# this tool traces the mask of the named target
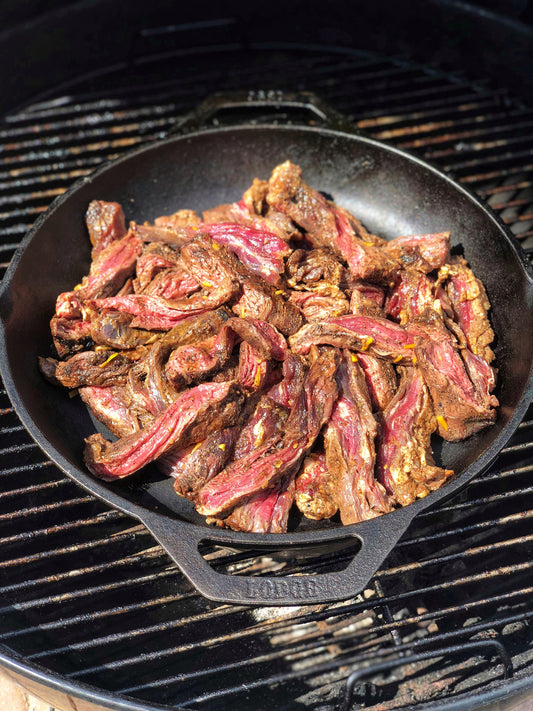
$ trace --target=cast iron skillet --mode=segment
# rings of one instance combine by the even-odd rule
[[[14,407],[33,438],[66,474],[101,499],[142,521],[198,590],[209,598],[232,603],[297,604],[345,599],[362,590],[417,514],[458,491],[489,465],[519,424],[533,396],[531,325],[533,309],[533,272],[514,237],[483,203],[448,177],[415,157],[352,132],[339,115],[311,96],[289,96],[255,93],[243,98],[215,97],[202,104],[189,124],[189,132],[171,136],[138,149],[83,178],[55,202],[23,240],[5,276],[0,297],[2,327],[1,373]],[[142,222],[187,207],[198,211],[239,198],[255,176],[268,177],[273,167],[287,158],[302,166],[306,180],[355,213],[371,231],[389,238],[404,234],[451,230],[453,245],[461,245],[470,264],[486,286],[493,307],[491,317],[497,340],[495,349],[499,378],[497,394],[501,403],[496,424],[463,442],[439,446],[438,461],[456,472],[456,478],[423,500],[376,519],[344,527],[325,522],[314,525],[305,520],[287,534],[252,534],[209,528],[188,501],[174,495],[171,482],[152,468],[119,482],[105,483],[91,476],[82,464],[83,441],[96,427],[81,401],[46,383],[37,369],[37,356],[51,353],[49,325],[57,294],[71,288],[88,270],[90,248],[83,217],[88,204],[94,198],[122,203],[127,218]],[[274,552],[288,549],[310,555],[321,549],[359,543],[360,548],[344,571],[293,577],[253,577],[225,575],[212,568],[198,551],[202,541]],[[307,112],[308,125],[246,124],[205,128],[215,114],[244,106],[246,111]]]

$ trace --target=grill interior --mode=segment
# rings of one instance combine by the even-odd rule
[[[243,607],[214,603],[199,596],[143,528],[80,490],[48,461],[26,433],[3,390],[0,394],[0,642],[29,660],[70,679],[151,704],[223,710],[227,708],[334,709],[345,699],[347,677],[359,669],[348,704],[373,710],[444,708],[467,695],[496,693],[511,673],[517,681],[531,677],[533,651],[531,636],[533,544],[533,409],[491,469],[460,495],[438,509],[419,516],[363,594],[342,603],[285,608]],[[428,66],[366,52],[283,45],[220,43],[198,53],[178,53],[155,32],[140,36],[134,61],[118,69],[87,78],[3,118],[0,127],[0,198],[2,275],[21,237],[41,212],[76,179],[136,145],[163,136],[176,120],[214,90],[272,88],[313,90],[351,118],[368,135],[414,152],[449,172],[486,199],[520,239],[528,254],[533,253],[533,111],[503,90]],[[259,559],[254,554],[213,549],[207,554],[234,574],[293,573],[339,568],[350,552],[325,555],[312,561]],[[390,659],[388,668],[375,666]]]

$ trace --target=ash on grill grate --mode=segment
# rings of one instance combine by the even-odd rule
[[[283,608],[238,607],[210,602],[197,594],[144,529],[125,515],[109,509],[70,483],[42,454],[22,428],[3,390],[0,395],[0,641],[30,661],[101,689],[153,703],[222,710],[231,708],[330,709],[338,707],[351,671],[403,654],[452,646],[473,640],[500,639],[511,656],[516,678],[530,674],[533,656],[530,639],[533,553],[533,410],[491,470],[450,503],[419,517],[362,596],[337,604]],[[261,88],[311,89],[351,116],[359,127],[372,136],[412,150],[453,173],[491,203],[529,249],[533,251],[533,114],[504,93],[404,61],[361,52],[332,53],[322,50],[255,45],[246,52],[233,48],[214,54],[151,61],[84,80],[67,95],[61,95],[5,117],[0,127],[1,154],[0,177],[0,260],[4,268],[25,231],[56,195],[101,163],[142,142],[160,136],[212,89]],[[353,699],[370,709],[425,708],[434,698],[452,702],[472,691],[498,689],[504,672],[486,653],[468,656],[445,655],[370,677]],[[217,565],[248,574],[306,574],[311,564],[212,549],[205,552]],[[349,550],[315,559],[313,566],[343,566],[349,559]]]

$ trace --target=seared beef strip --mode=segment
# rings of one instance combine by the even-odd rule
[[[347,315],[327,319],[323,321],[306,324],[295,334],[289,338],[289,345],[294,352],[300,354],[307,354],[313,344],[328,344],[335,347],[364,352],[389,360],[395,363],[408,363],[412,361],[413,353],[413,339],[405,329],[384,318],[374,318],[362,315]]]
[[[313,444],[323,424],[329,419],[337,393],[337,388],[333,377],[337,367],[338,359],[334,351],[327,350],[317,355],[305,377],[303,386],[298,395],[287,420],[284,437],[280,442],[270,441],[250,454],[235,462],[218,475],[199,491],[197,510],[204,515],[210,516],[223,514],[261,490],[269,488],[285,474],[295,471],[302,459]]]
[[[251,346],[246,341],[240,344],[239,355],[239,366],[238,381],[243,388],[248,392],[262,390],[269,375],[270,361],[265,359]]]
[[[193,238],[196,233],[194,227],[185,225],[181,226],[172,226],[166,225],[165,227],[157,226],[152,226],[147,223],[140,225],[132,221],[129,226],[129,230],[135,234],[141,241],[148,244],[153,243],[164,243],[178,248],[185,244]]]
[[[90,328],[90,332],[93,342],[100,346],[105,346],[115,349],[134,349],[142,345],[154,342],[160,335],[151,331],[142,329],[132,328],[131,324],[133,320],[134,316],[118,311],[102,311],[92,317],[88,324]]]
[[[165,474],[174,478],[174,489],[178,495],[194,500],[197,491],[224,468],[227,461],[231,458],[234,446],[239,430],[238,425],[210,433],[202,442],[180,449],[172,449],[157,460],[158,467]]]
[[[172,246],[162,243],[152,243],[143,246],[142,254],[138,257],[135,270],[136,276],[134,283],[134,293],[141,293],[149,285],[153,278],[163,270],[172,268],[176,266],[179,260],[179,252]]]
[[[238,506],[222,521],[215,520],[220,524],[238,531],[245,531],[259,533],[286,533],[289,513],[295,498],[295,487],[293,474],[289,473],[276,482],[271,488],[259,492],[254,495],[246,502]]]
[[[304,460],[303,464],[295,480],[295,502],[299,510],[309,519],[319,520],[332,517],[339,509],[332,496],[332,482],[327,468],[325,455],[321,453],[310,453]]]
[[[296,290],[316,292],[320,295],[334,297],[345,297],[340,285],[345,281],[345,269],[329,248],[319,248],[308,250],[300,249],[294,250],[287,260],[286,265],[287,282],[290,287]]]
[[[83,401],[90,409],[95,417],[107,427],[112,433],[118,437],[126,436],[138,431],[141,427],[134,403],[127,387],[121,386],[100,387],[96,386],[88,386],[79,388],[79,393]]]
[[[235,339],[233,331],[224,325],[218,335],[196,344],[180,346],[172,352],[165,367],[165,377],[178,388],[186,384],[195,383],[207,379],[227,363],[231,355]]]
[[[104,249],[111,243],[124,237],[126,233],[125,218],[121,205],[114,202],[108,202],[97,200],[93,200],[89,205],[86,213],[85,218],[90,240],[93,247],[93,257]]]
[[[428,308],[435,308],[441,313],[440,304],[435,296],[436,285],[434,280],[423,273],[410,269],[401,271],[394,286],[389,292],[385,305],[386,315],[404,325],[417,318]]]
[[[232,223],[262,231],[266,231],[274,234],[278,238],[286,242],[298,234],[297,230],[290,220],[280,213],[274,212],[269,212],[267,217],[254,212],[254,209],[250,210],[242,199],[241,201],[229,204],[222,204],[203,213],[203,226],[221,222]]]
[[[228,292],[218,288],[214,288],[196,293],[190,296],[171,300],[160,297],[143,294],[135,294],[119,297],[111,297],[100,299],[91,299],[85,302],[88,309],[98,314],[102,311],[114,310],[134,316],[130,326],[143,329],[154,330],[168,330],[187,317],[202,314],[209,310],[217,308],[227,302],[234,292]]]
[[[363,315],[384,317],[383,307],[385,300],[385,293],[384,289],[376,285],[361,281],[357,281],[352,284],[352,292],[350,302],[350,312],[354,314],[359,314]]]
[[[254,532],[286,532],[288,514],[294,500],[294,478],[290,472],[270,488],[257,492],[243,503],[235,507],[225,519],[213,519],[209,521],[238,530]],[[283,426],[287,418],[287,410],[277,405],[269,397],[263,397],[244,427],[235,447],[234,459],[237,460],[261,446],[267,441],[281,436]]]
[[[125,353],[107,350],[76,353],[65,361],[55,361],[51,358],[38,358],[41,371],[51,382],[57,381],[65,387],[72,389],[87,386],[96,386],[105,387],[113,385],[121,385],[127,382],[129,372],[133,364],[140,356],[140,352],[134,351]],[[55,366],[55,372],[52,371],[52,365]]]
[[[304,380],[307,369],[307,363],[304,358],[293,353],[289,352],[283,363],[283,376],[282,380],[268,391],[268,396],[277,404],[286,408],[292,408],[294,405],[303,385]]]
[[[200,284],[184,269],[179,265],[172,268],[164,270],[158,273],[142,291],[142,293],[165,298],[171,300],[186,296],[200,289]]]
[[[384,359],[368,353],[359,352],[357,358],[363,370],[373,410],[380,411],[386,407],[392,398],[397,388],[397,380],[394,366]],[[353,314],[380,318],[384,317],[383,303],[386,296],[382,288],[363,282],[358,282],[354,285],[350,305]]]
[[[92,263],[88,277],[84,277],[81,283],[75,287],[73,291],[60,294],[56,302],[56,313],[57,317],[77,318],[82,315],[82,303],[88,299],[113,295],[121,288],[129,276],[134,273],[136,261],[140,253],[141,247],[139,240],[129,232],[124,238],[112,242],[96,256]]]
[[[315,247],[328,247],[347,262],[354,276],[373,281],[388,283],[398,268],[396,260],[387,255],[380,247],[382,240],[371,238],[365,229],[362,240],[357,234],[358,222],[344,210],[331,206],[319,192],[311,188],[301,179],[301,168],[287,161],[275,168],[269,181],[269,191],[266,198],[269,205],[290,217],[293,221],[307,232],[307,236]]]
[[[327,467],[331,481],[332,499],[339,508],[341,519],[344,525],[372,518],[380,514],[390,512],[392,508],[384,489],[374,478],[375,448],[374,442],[377,432],[377,425],[372,413],[364,375],[359,365],[348,351],[344,351],[343,360],[337,373],[340,396],[333,409],[332,416],[325,429],[324,440]]]
[[[489,322],[487,313],[490,308],[490,304],[484,286],[475,276],[464,260],[460,258],[455,258],[454,263],[443,266],[439,272],[439,282],[444,282],[446,290],[451,302],[456,319],[466,338],[468,346],[473,353],[480,356],[489,363],[493,360],[494,354],[490,347],[494,338],[494,334]]]
[[[144,357],[131,369],[129,377],[129,384],[135,396],[146,410],[154,415],[158,415],[175,399],[176,391],[183,383],[183,379],[177,379],[174,384],[165,372],[165,364],[173,350],[191,347],[197,344],[213,341],[221,331],[228,319],[228,314],[222,309],[218,310],[186,319],[165,334],[160,336]],[[226,363],[229,357],[222,360]],[[204,351],[204,361],[207,356]],[[203,375],[199,373],[199,380]]]
[[[272,439],[278,439],[282,436],[284,427],[288,414],[288,410],[278,404],[268,396],[263,396],[259,401],[256,407],[239,434],[235,447],[234,458],[238,460],[256,449],[263,446],[266,442]]]
[[[393,283],[398,267],[397,261],[393,258],[382,248],[384,241],[370,234],[366,230],[361,234],[361,224],[345,210],[334,206],[333,211],[335,216],[337,232],[333,248],[347,262],[353,277],[386,285]]]
[[[189,445],[203,440],[208,429],[217,430],[232,426],[237,423],[244,398],[240,389],[235,383],[205,383],[190,389],[180,395],[149,427],[114,442],[106,441],[101,434],[97,433],[86,439],[85,462],[90,471],[98,477],[108,481],[128,476],[172,449]]]
[[[50,322],[50,327],[54,345],[59,358],[67,358],[77,353],[91,348],[95,345],[91,333],[91,324],[80,319],[61,318],[54,315]]]
[[[278,361],[283,361],[287,354],[288,349],[286,341],[282,334],[273,326],[269,323],[260,319],[246,318],[230,318],[227,322],[227,327],[232,329],[235,334],[252,346],[261,357],[265,359],[274,359]]]
[[[381,424],[376,466],[376,476],[396,503],[404,506],[440,487],[453,472],[435,466],[431,455],[430,438],[437,426],[429,394],[420,371],[416,368],[402,368],[400,386],[395,396],[383,413]]]
[[[389,404],[397,389],[397,379],[395,370],[393,365],[385,360],[365,353],[358,353],[357,357],[365,376],[367,386],[371,401],[373,412],[383,411]]]
[[[465,369],[456,341],[446,328],[442,320],[433,310],[428,309],[417,322],[409,325],[409,329],[415,341],[415,355],[419,367],[432,398],[434,410],[437,417],[439,435],[450,442],[466,438],[495,421],[495,412],[493,408],[496,399],[492,396],[488,397],[483,390],[476,390]]]
[[[348,300],[343,297],[335,297],[325,296],[311,292],[299,292],[295,291],[290,294],[290,299],[299,309],[307,322],[317,321],[321,321],[330,317],[335,317],[349,313],[350,307]]]
[[[276,285],[280,284],[280,275],[284,270],[283,257],[288,256],[291,251],[287,244],[275,234],[270,231],[223,222],[202,227],[202,231],[206,232],[217,244],[225,246],[237,255],[241,262],[251,271],[271,283]]]
[[[402,267],[414,269],[424,272],[429,272],[443,266],[450,258],[450,232],[445,232],[431,234],[402,236],[389,241],[384,246],[384,251],[399,262]]]

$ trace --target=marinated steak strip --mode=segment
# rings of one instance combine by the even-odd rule
[[[493,360],[494,354],[490,347],[494,338],[494,334],[489,322],[487,313],[490,308],[490,304],[484,286],[476,277],[463,259],[457,258],[454,263],[443,266],[439,273],[439,282],[445,282],[446,291],[450,299],[457,322],[465,335],[469,347],[473,354],[480,356],[489,363]]]
[[[56,302],[56,315],[60,317],[77,318],[82,315],[81,304],[85,299],[114,295],[134,272],[137,258],[140,254],[141,246],[139,241],[133,234],[129,233],[119,241],[113,241],[104,249],[100,251],[92,263],[88,277],[84,277],[81,283],[73,291],[60,294]]]
[[[209,338],[218,334],[225,323],[227,322],[229,315],[225,308],[221,308],[214,311],[209,311],[203,314],[191,316],[181,321],[169,331],[161,336],[161,341],[168,349],[168,355],[172,349],[182,346],[199,343]]]
[[[97,314],[102,311],[113,310],[133,315],[131,326],[143,329],[160,330],[168,330],[175,326],[178,322],[190,316],[198,315],[222,305],[231,298],[232,293],[215,288],[210,291],[204,290],[189,297],[171,300],[145,294],[133,294],[126,296],[87,300],[86,307]]]
[[[298,308],[283,297],[281,290],[276,290],[270,285],[258,278],[243,279],[242,286],[242,295],[232,308],[233,313],[243,318],[257,319],[269,322],[285,335],[293,334],[301,327],[303,320]]]
[[[385,308],[386,314],[399,323],[404,325],[417,318],[428,308],[437,310],[441,313],[440,303],[435,296],[436,285],[434,281],[423,273],[410,269],[401,271],[394,286],[390,291],[386,301]]]
[[[399,363],[410,363],[413,355],[413,339],[406,330],[386,319],[378,317],[374,318],[362,315],[347,315],[305,325],[295,334],[289,338],[290,347],[296,353],[306,355],[313,344],[328,344],[335,347],[364,352]]]
[[[67,358],[77,353],[93,347],[94,343],[91,333],[91,324],[80,319],[61,318],[54,315],[50,322],[50,327],[54,345],[57,353],[60,358]]]
[[[194,345],[180,346],[172,352],[165,367],[165,376],[176,388],[185,384],[196,383],[209,377],[225,365],[230,358],[235,339],[233,331],[224,325],[218,335]]]
[[[222,523],[226,526],[234,530],[261,533],[286,533],[289,512],[294,500],[295,491],[294,476],[289,473],[267,490],[258,492],[249,501],[236,507]]]
[[[376,285],[361,281],[355,281],[352,286],[352,293],[350,301],[350,311],[355,314],[384,317],[383,307],[385,300],[385,293],[384,289]]]
[[[384,245],[384,251],[389,255],[400,262],[401,266],[425,272],[429,272],[443,266],[450,258],[450,232],[445,232],[431,234],[402,236],[389,241]]]
[[[174,477],[174,489],[178,495],[194,500],[197,491],[224,468],[225,464],[232,455],[233,448],[237,437],[239,428],[235,426],[210,433],[203,441],[185,448],[168,452],[157,460],[158,468],[167,475]]]
[[[340,512],[341,520],[345,525],[372,518],[379,514],[391,511],[392,507],[382,487],[374,478],[375,449],[374,442],[377,432],[377,424],[372,414],[364,375],[358,363],[353,361],[350,353],[345,351],[337,374],[340,396],[334,407],[332,415],[324,434],[326,465],[331,478],[332,497]]]
[[[364,373],[373,411],[378,412],[384,409],[392,398],[397,388],[397,382],[396,373],[393,365],[382,358],[366,353],[359,352],[357,358]],[[385,297],[383,289],[364,282],[358,282],[354,285],[350,305],[353,314],[380,318],[384,317],[383,305]]]
[[[205,516],[222,515],[261,490],[269,488],[284,475],[294,471],[314,442],[323,424],[329,419],[337,393],[337,388],[333,377],[339,360],[334,352],[327,350],[317,356],[305,377],[304,384],[291,411],[286,424],[285,435],[276,447],[272,440],[250,454],[235,462],[218,475],[199,491],[197,510]]]
[[[280,284],[280,276],[284,271],[285,267],[283,258],[289,255],[291,250],[286,243],[271,231],[224,222],[203,226],[202,231],[206,232],[217,244],[224,245],[233,252],[249,270],[271,283],[276,285]]]
[[[430,397],[421,374],[417,368],[402,368],[400,386],[395,396],[383,414],[381,425],[376,466],[376,476],[396,503],[404,506],[440,487],[453,472],[435,466],[431,455],[430,438],[436,427],[436,423]]]
[[[326,464],[325,454],[311,453],[304,459],[302,467],[295,480],[295,502],[299,510],[309,519],[319,520],[332,517],[339,509],[333,498],[331,480]]]
[[[469,349],[462,349],[461,353],[467,372],[475,390],[482,401],[496,408],[499,404],[498,399],[492,393],[496,384],[496,371],[489,365],[485,359],[478,355],[473,354]]]
[[[140,429],[140,424],[130,395],[127,388],[123,386],[99,387],[88,387],[79,388],[79,393],[83,401],[90,409],[95,417],[107,427],[117,437],[127,436],[136,432]]]
[[[143,289],[151,282],[153,278],[163,270],[172,268],[176,266],[179,260],[179,252],[173,247],[169,245],[158,243],[143,245],[142,254],[138,257],[135,271],[136,273],[136,278],[134,282],[134,289],[135,293],[142,293]]]
[[[159,415],[175,397],[177,392],[164,373],[164,368],[170,354],[175,349],[204,342],[217,336],[228,319],[228,314],[223,308],[216,311],[185,319],[167,333],[159,336],[157,341],[140,361],[131,370],[129,376],[129,384],[132,391],[144,408],[153,415]],[[183,381],[179,380],[176,384],[179,388]]]
[[[384,410],[388,405],[392,399],[397,389],[397,379],[395,370],[393,365],[383,359],[364,353],[358,353],[357,357],[365,376],[367,386],[371,401],[373,411],[378,412]]]
[[[386,284],[393,283],[398,267],[397,261],[389,255],[382,247],[384,241],[371,235],[365,230],[361,240],[357,235],[357,226],[362,227],[347,211],[335,206],[332,210],[335,216],[337,231],[335,242],[331,245],[336,253],[346,260],[353,276],[360,279]]]
[[[283,379],[269,390],[268,396],[273,399],[276,404],[286,408],[292,408],[302,388],[307,368],[306,361],[301,357],[289,352],[283,364]]]
[[[345,269],[335,256],[332,250],[325,248],[319,248],[310,250],[298,249],[293,251],[287,260],[286,267],[287,283],[292,289],[315,292],[323,296],[338,297],[344,297],[344,293],[340,288],[345,279]]]
[[[95,344],[102,346],[107,346],[114,349],[133,349],[138,347],[155,341],[160,335],[148,330],[132,328],[131,325],[134,317],[129,314],[123,313],[116,311],[104,311],[93,316],[88,324],[90,328],[91,337]]]
[[[319,192],[311,188],[301,179],[301,168],[287,161],[275,168],[269,181],[269,191],[266,198],[269,205],[290,217],[293,221],[307,232],[307,237],[315,247],[328,247],[347,262],[354,276],[373,281],[389,282],[397,268],[397,262],[380,248],[381,240],[371,237],[355,218],[346,211],[331,205]],[[356,235],[358,226],[362,231],[363,240]]]
[[[235,447],[234,456],[235,460],[238,460],[262,446],[270,440],[279,440],[283,434],[284,425],[287,419],[288,413],[287,409],[277,404],[268,396],[263,396],[260,400],[256,407],[239,434]]]
[[[467,437],[494,422],[495,412],[492,406],[494,401],[491,397],[484,396],[483,392],[476,391],[467,373],[456,342],[438,315],[433,310],[427,310],[417,322],[410,324],[409,330],[415,341],[415,355],[426,384],[430,392],[437,421],[439,435],[449,441],[456,441]]]
[[[308,322],[315,321],[320,321],[328,318],[348,314],[350,309],[348,300],[343,297],[335,297],[325,296],[311,292],[297,292],[295,291],[290,294],[290,299],[299,309]]]
[[[301,178],[301,169],[288,160],[274,169],[269,181],[269,187],[266,199],[269,206],[286,215],[308,233],[308,237],[316,247],[330,247],[336,252],[334,244],[337,233],[335,217],[326,200],[319,192],[309,187]]]
[[[241,390],[235,383],[206,383],[197,386],[183,393],[148,427],[134,434],[114,442],[108,442],[99,434],[91,435],[86,441],[85,462],[91,472],[102,479],[111,480],[128,476],[173,448],[183,447],[205,439],[205,434],[209,429],[218,430],[232,426],[237,423],[243,401]]]
[[[173,226],[167,225],[163,226],[153,226],[146,224],[140,225],[131,220],[129,228],[143,243],[164,243],[177,247],[181,247],[193,238],[198,230],[193,226],[184,225],[180,226]]]
[[[52,376],[51,367],[55,360],[51,358],[39,358],[41,370],[51,381],[53,377],[66,388],[73,389],[86,386],[94,386],[107,387],[113,385],[121,385],[127,382],[128,374],[134,361],[139,358],[140,354],[135,352],[125,354],[114,351],[102,350],[104,351],[90,351],[77,353],[65,361],[55,361],[55,371]]]
[[[273,326],[267,322],[259,319],[247,318],[230,318],[227,322],[227,327],[232,329],[233,332],[255,349],[255,350],[263,359],[274,359],[279,361],[283,361],[287,354],[288,349],[286,341],[282,334]]]
[[[126,232],[125,218],[121,205],[117,203],[93,200],[88,207],[85,217],[91,243],[93,246],[93,256],[100,252],[113,242],[120,239],[125,236]]]
[[[184,269],[179,265],[170,269],[166,269],[158,273],[142,291],[142,293],[156,296],[160,296],[166,299],[177,299],[199,290],[200,284]]]
[[[248,392],[261,390],[264,386],[269,374],[270,362],[266,360],[251,346],[246,341],[240,344],[239,357],[239,364],[238,381],[243,388]]]

